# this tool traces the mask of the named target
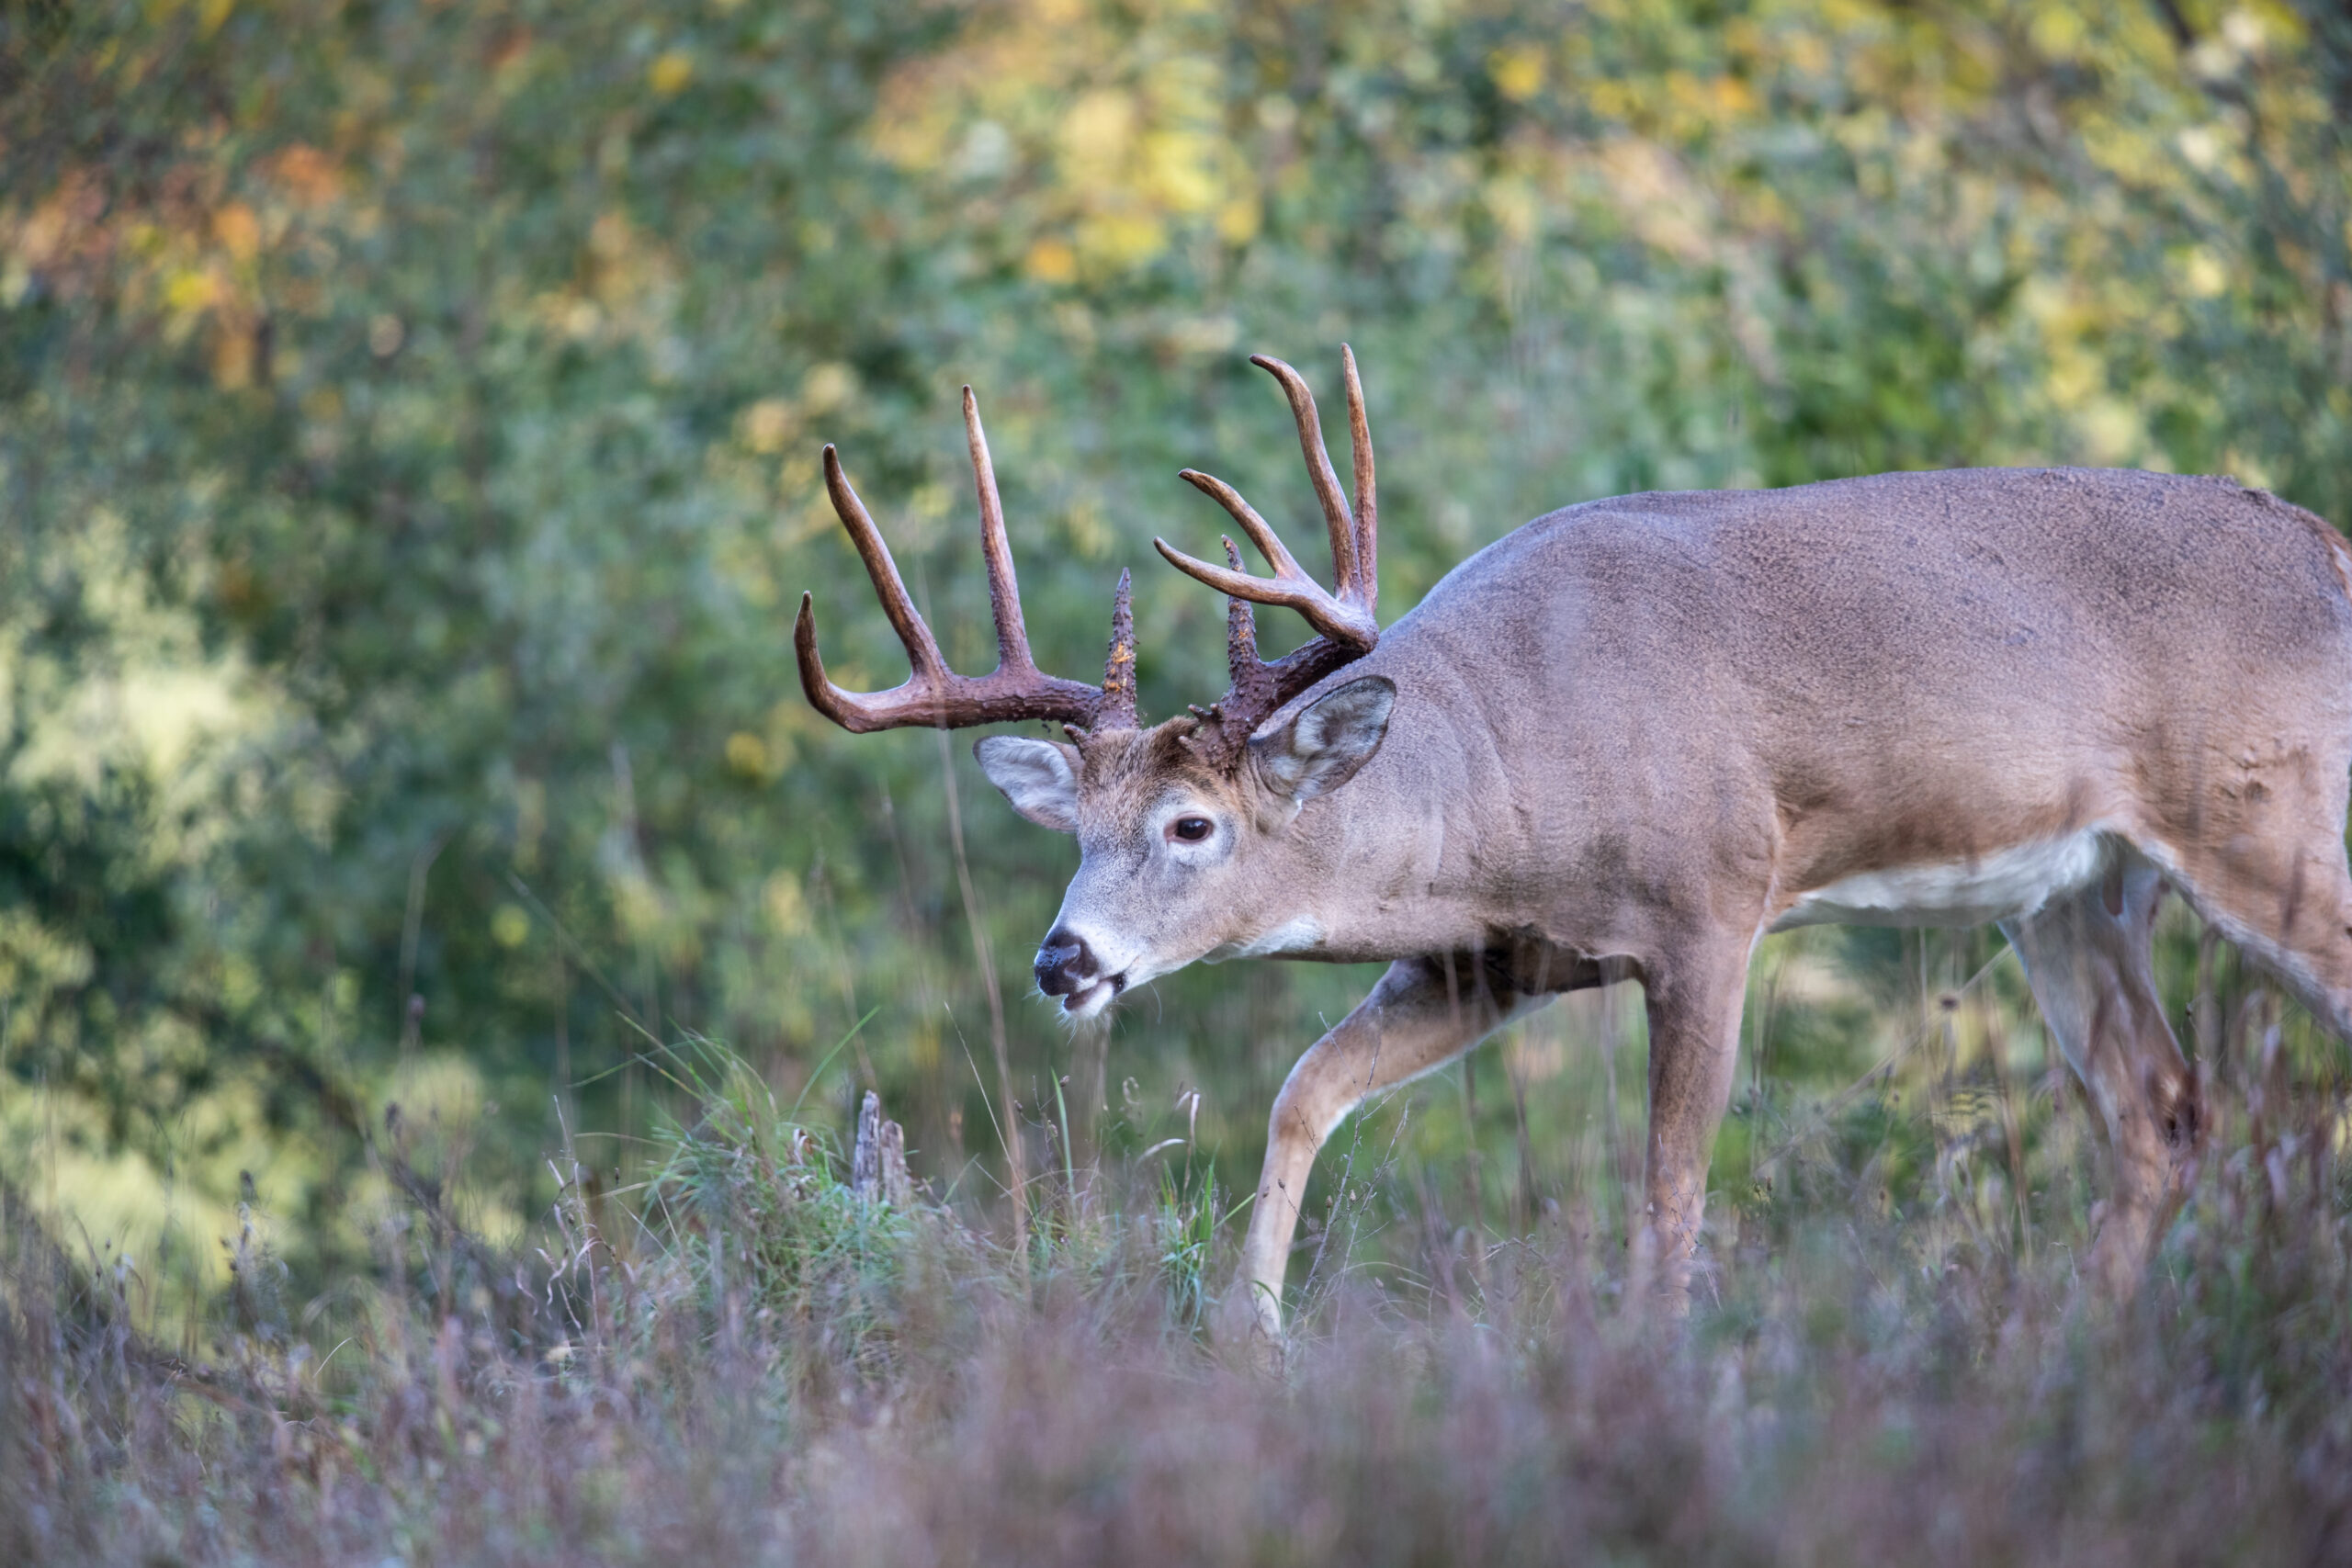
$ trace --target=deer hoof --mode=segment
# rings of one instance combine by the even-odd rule
[[[1279,1311],[1270,1293],[1248,1280],[1237,1280],[1220,1301],[1210,1320],[1211,1337],[1220,1359],[1235,1370],[1270,1375],[1280,1371],[1283,1340]]]

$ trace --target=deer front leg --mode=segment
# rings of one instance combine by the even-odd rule
[[[1666,1310],[1678,1314],[1687,1310],[1690,1267],[1702,1223],[1713,1142],[1733,1088],[1750,942],[1728,933],[1692,945],[1649,968],[1644,979],[1649,1032],[1649,1129],[1647,1145],[1646,1213],[1634,1238],[1634,1275],[1648,1275]]]
[[[1446,1065],[1508,1020],[1538,1008],[1550,998],[1513,992],[1497,994],[1485,984],[1485,968],[1471,958],[1406,959],[1393,964],[1365,999],[1300,1057],[1276,1100],[1270,1119],[1268,1145],[1237,1280],[1220,1304],[1215,1327],[1219,1342],[1237,1348],[1276,1345],[1282,1330],[1281,1299],[1290,1248],[1313,1161],[1324,1141],[1351,1111],[1372,1094]]]

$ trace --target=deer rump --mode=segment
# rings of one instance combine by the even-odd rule
[[[796,639],[810,701],[849,728],[1058,717],[1068,743],[996,735],[978,746],[981,764],[1023,816],[1078,837],[1081,860],[1035,963],[1039,987],[1074,1019],[1099,1015],[1128,987],[1195,961],[1252,955],[1391,963],[1369,997],[1303,1054],[1275,1102],[1239,1277],[1220,1307],[1219,1331],[1247,1344],[1277,1344],[1288,1247],[1317,1148],[1364,1098],[1442,1065],[1559,991],[1624,976],[1642,983],[1649,1029],[1647,1176],[1636,1253],[1668,1303],[1683,1302],[1703,1217],[1708,1154],[1730,1095],[1748,958],[1766,931],[1820,921],[2000,925],[2021,957],[2049,1029],[2103,1113],[2114,1186],[2093,1259],[2109,1283],[2130,1283],[2195,1163],[2196,1086],[2154,990],[2149,941],[2163,897],[2176,889],[2341,1034],[2352,1024],[2352,882],[2342,842],[2352,770],[2352,572],[2341,537],[2312,514],[2226,480],[2073,469],[1910,472],[1765,491],[1654,494],[1589,502],[1540,517],[1464,561],[1385,633],[1374,619],[1378,508],[1362,388],[1344,357],[1355,497],[1342,496],[1305,381],[1284,364],[1258,359],[1283,385],[1330,538],[1336,587],[1323,591],[1230,486],[1189,471],[1273,567],[1264,579],[1159,546],[1177,569],[1228,594],[1229,690],[1218,703],[1147,728],[1135,706],[1135,641],[1124,572],[1102,688],[1039,674],[1030,658],[976,404],[965,404],[999,634],[1000,669],[978,680],[949,672],[829,447],[828,482],[915,671],[906,687],[862,697],[825,682],[806,598]],[[1252,604],[1296,609],[1318,635],[1283,660],[1258,659]]]

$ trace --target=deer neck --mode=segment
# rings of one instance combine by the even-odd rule
[[[1272,846],[1275,852],[1260,885],[1271,898],[1253,940],[1229,944],[1217,956],[1289,956],[1342,962],[1385,960],[1435,951],[1468,950],[1481,945],[1487,924],[1474,880],[1476,863],[1464,850],[1477,841],[1480,805],[1476,792],[1453,787],[1424,763],[1421,749],[1401,747],[1332,795],[1309,803]]]

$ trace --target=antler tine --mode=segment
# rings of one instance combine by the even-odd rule
[[[1238,571],[1238,554],[1235,552],[1233,569],[1220,569],[1160,543],[1160,553],[1181,570],[1225,592],[1256,599],[1263,592],[1297,594],[1307,591],[1321,592],[1263,519],[1230,485],[1214,476],[1190,469],[1180,470],[1179,477],[1216,501],[1233,517],[1274,570],[1273,581],[1250,578]],[[1287,599],[1267,598],[1262,602],[1288,604]]]
[[[1352,477],[1354,483],[1354,547],[1359,592],[1368,613],[1375,607],[1377,592],[1377,499],[1373,450],[1362,385],[1351,348],[1343,343],[1341,349],[1351,435]]]
[[[1339,597],[1346,598],[1355,586],[1357,576],[1355,525],[1343,497],[1324,441],[1316,402],[1304,378],[1291,365],[1272,355],[1254,355],[1250,361],[1274,377],[1284,391],[1295,419],[1303,457],[1327,522],[1333,559],[1334,591]]]
[[[1261,716],[1280,705],[1273,695],[1273,669],[1260,659],[1255,637],[1254,606],[1250,600],[1237,596],[1228,598],[1228,646],[1229,690],[1218,705],[1236,714],[1241,722],[1254,728],[1251,714]],[[1229,536],[1221,538],[1229,566],[1237,572],[1240,563],[1239,551]]]
[[[1034,658],[1028,646],[1015,574],[1006,534],[1001,502],[974,390],[968,384],[963,387],[963,410],[982,525],[982,548],[997,635],[1000,670],[1034,671]]]
[[[862,559],[887,616],[906,649],[917,677],[944,678],[948,672],[933,634],[911,602],[891,554],[862,501],[847,479],[835,447],[829,442],[822,450],[823,473],[831,502]]]
[[[795,627],[796,655],[803,688],[812,707],[855,734],[909,726],[952,728],[1036,717],[1091,727],[1107,703],[1105,691],[1037,671],[1028,648],[1001,504],[975,402],[967,387],[965,404],[982,524],[982,550],[988,571],[1000,654],[999,667],[988,676],[970,679],[949,671],[928,626],[914,607],[880,532],[847,479],[834,446],[823,448],[828,495],[866,568],[885,613],[907,650],[912,673],[907,682],[884,693],[851,694],[828,681],[818,649],[811,595],[804,593]],[[1126,632],[1132,661],[1132,620]]]
[[[1101,705],[1095,722],[1096,728],[1106,730],[1139,728],[1136,702],[1135,632],[1131,601],[1131,572],[1123,568],[1115,592],[1111,638],[1106,657]]]
[[[858,716],[843,693],[828,680],[819,651],[813,615],[813,595],[805,590],[794,626],[796,659],[804,694],[813,708],[843,728],[859,733]]]
[[[1236,490],[1218,478],[1192,469],[1182,469],[1178,477],[1214,499],[1232,516],[1282,580],[1311,581],[1269,525]]]
[[[1179,550],[1161,538],[1155,537],[1154,547],[1172,567],[1231,597],[1292,609],[1301,615],[1319,635],[1353,649],[1357,656],[1369,651],[1377,640],[1377,623],[1360,594],[1334,596],[1308,577],[1252,510],[1230,487],[1209,476],[1186,469],[1179,475],[1225,505],[1259,546],[1276,572],[1272,580],[1252,577],[1232,568],[1220,568]]]

